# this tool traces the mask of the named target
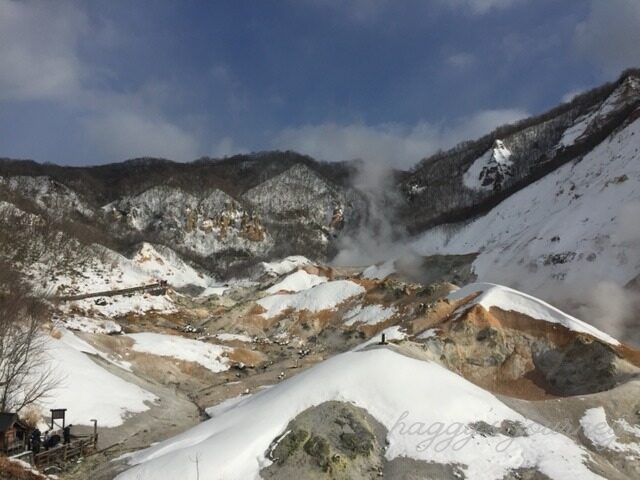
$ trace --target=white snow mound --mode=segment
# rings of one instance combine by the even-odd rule
[[[282,291],[289,292],[296,292],[310,288],[327,281],[327,278],[309,273],[303,270],[299,270],[284,278],[283,280],[275,284],[266,290],[269,294],[277,293]]]
[[[198,363],[213,372],[220,372],[228,369],[228,359],[222,355],[232,349],[228,347],[206,343],[202,341],[194,340],[175,335],[169,335],[147,332],[143,333],[129,334],[128,337],[134,340],[133,350],[139,352],[148,353]]]
[[[397,310],[393,307],[386,307],[375,304],[377,305],[358,306],[348,312],[344,315],[345,325],[350,326],[359,323],[369,325],[375,325],[383,322],[394,316]]]
[[[303,256],[290,256],[281,260],[272,262],[261,262],[261,266],[265,273],[271,276],[280,276],[289,273],[298,268],[312,263],[309,259]]]
[[[196,479],[194,459],[199,458],[199,478],[235,480],[259,479],[259,470],[271,463],[264,455],[271,442],[284,433],[288,423],[305,409],[333,400],[353,403],[365,409],[388,429],[386,457],[390,460],[401,456],[445,464],[457,463],[465,468],[465,477],[477,480],[498,480],[515,468],[535,468],[553,480],[562,480],[566,478],[601,479],[584,465],[589,455],[586,451],[564,435],[546,430],[525,418],[502,403],[494,396],[435,363],[413,359],[385,348],[378,348],[360,352],[351,352],[336,356],[273,387],[240,400],[232,401],[215,417],[175,437],[136,453],[129,458],[129,463],[138,465],[119,475],[118,480]],[[506,419],[523,423],[529,435],[511,438],[503,435],[485,436],[464,427],[473,422],[499,423]],[[434,435],[425,432],[435,425],[442,425],[441,438],[431,441]],[[455,446],[451,440],[452,427],[456,427]]]
[[[339,280],[319,284],[312,288],[295,293],[287,294],[272,295],[258,300],[256,303],[266,310],[261,315],[266,318],[272,318],[290,309],[297,311],[306,310],[311,312],[315,312],[332,309],[353,296],[359,295],[365,292],[364,287],[348,280]]]
[[[472,305],[478,304],[488,310],[492,307],[496,307],[506,311],[518,312],[534,319],[560,324],[568,329],[576,332],[585,333],[606,343],[619,345],[618,341],[614,338],[586,323],[565,313],[549,304],[532,296],[504,286],[488,283],[472,283],[448,295],[449,300],[459,300],[475,293],[480,294],[469,302],[459,307],[458,312],[468,308]]]
[[[50,365],[60,383],[40,404],[44,409],[57,408],[67,408],[67,423],[83,425],[92,425],[91,418],[97,419],[100,426],[107,427],[120,426],[129,414],[142,412],[148,410],[147,402],[155,401],[157,397],[151,393],[109,372],[93,361],[87,354],[100,355],[94,348],[67,330],[61,329],[61,339],[47,338],[47,354],[51,360]]]

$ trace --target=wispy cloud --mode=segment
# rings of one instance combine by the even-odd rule
[[[20,2],[12,0],[0,0],[0,101],[48,101],[74,111],[85,134],[86,148],[92,155],[91,161],[117,161],[137,156],[158,156],[180,160],[191,160],[204,153],[208,153],[196,136],[163,113],[163,106],[180,91],[177,86],[150,80],[124,93],[105,87],[103,76],[111,74],[102,67],[95,67],[90,58],[84,58],[81,54],[82,43],[90,38],[108,48],[109,41],[125,37],[116,32],[113,25],[92,22],[80,4],[68,2]]]
[[[461,141],[476,138],[503,124],[512,122],[527,116],[527,112],[521,109],[506,109],[502,110],[485,110],[459,119],[448,125],[439,125],[427,122],[421,122],[412,126],[391,123],[376,125],[368,125],[361,123],[348,124],[328,123],[287,128],[280,132],[274,142],[276,148],[296,150],[322,160],[334,161],[358,159],[376,163],[383,163],[400,168],[408,168],[426,156],[438,150],[450,147]]]
[[[465,70],[472,66],[476,63],[476,56],[468,52],[459,52],[454,54],[449,55],[446,59],[446,63],[450,66],[455,68],[459,70]]]
[[[618,74],[623,68],[640,66],[640,4],[639,0],[591,0],[588,17],[584,21],[578,24],[575,31],[574,40],[577,49],[589,58],[610,75]]]
[[[66,2],[53,3],[45,2],[34,4],[9,0],[0,0],[0,80],[0,100],[30,100],[55,99],[74,94],[81,88],[84,67],[77,53],[79,42],[89,31],[87,18],[83,13]]]
[[[100,150],[105,157],[115,161],[133,157],[150,156],[186,161],[193,160],[199,155],[199,144],[190,133],[171,123],[159,118],[151,118],[133,111],[114,110],[109,112],[101,112],[84,120],[84,127],[93,145]]]
[[[505,9],[520,4],[524,3],[529,0],[438,0],[442,3],[454,8],[465,9],[468,13],[479,14],[484,14],[494,10]]]

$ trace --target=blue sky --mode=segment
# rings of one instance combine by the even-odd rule
[[[111,162],[147,155],[186,161],[201,157],[271,149],[293,149],[327,160],[359,158],[407,167],[434,151],[483,134],[499,124],[544,111],[580,91],[616,77],[623,68],[640,65],[640,1],[634,0],[309,0],[130,1],[40,2],[0,0],[0,156],[78,165]]]

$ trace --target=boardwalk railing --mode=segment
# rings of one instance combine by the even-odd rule
[[[64,296],[56,296],[51,299],[58,301],[72,301],[98,297],[110,297],[114,296],[140,292],[152,292],[157,291],[163,293],[166,289],[166,284],[159,282],[140,286],[122,289],[104,291]]]
[[[86,437],[75,440],[69,444],[57,446],[51,449],[33,455],[34,465],[41,470],[52,466],[56,466],[63,470],[65,464],[70,461],[94,452],[97,444],[97,436],[91,435]]]

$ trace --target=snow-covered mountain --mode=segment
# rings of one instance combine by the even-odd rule
[[[502,479],[511,477],[563,479],[578,472],[581,478],[626,478],[640,468],[637,455],[640,437],[625,419],[633,413],[634,395],[640,387],[636,379],[639,359],[637,352],[591,326],[531,296],[498,285],[472,284],[430,304],[426,311],[415,307],[415,291],[409,291],[392,307],[371,308],[371,302],[382,285],[355,279],[327,282],[301,290],[283,309],[271,313],[281,319],[304,312],[307,321],[324,319],[319,337],[328,342],[333,324],[346,331],[377,332],[371,339],[286,380],[283,372],[278,383],[228,400],[206,410],[210,419],[174,437],[128,456],[118,479],[229,478],[406,478],[401,472],[410,472],[417,478],[434,475],[438,478]],[[358,311],[377,310],[379,317],[351,323],[352,314],[342,307],[356,302]],[[343,282],[340,289],[313,294],[315,289]],[[291,299],[291,295],[283,292],[265,298]],[[383,332],[390,343],[377,346]],[[291,283],[299,270],[282,279]],[[398,316],[384,314],[384,309],[403,313]],[[595,420],[594,405],[602,409]]]
[[[100,439],[108,449],[75,467],[75,478],[118,479],[375,478],[565,479],[570,473],[583,478],[634,479],[640,475],[640,433],[637,399],[640,392],[640,353],[633,346],[640,270],[640,72],[630,70],[619,79],[549,111],[425,159],[409,172],[390,172],[384,193],[362,186],[359,162],[327,164],[290,152],[273,152],[180,164],[164,160],[140,159],[106,166],[73,168],[10,160],[0,161],[0,266],[11,269],[45,301],[50,314],[43,328],[50,362],[66,379],[39,408],[65,404],[77,429],[86,433],[94,414],[103,429]],[[375,265],[341,265],[330,261],[345,243],[352,248],[383,231],[386,260]]]
[[[512,193],[490,209],[463,221],[445,224],[430,229],[412,239],[412,248],[421,255],[477,254],[471,267],[479,280],[510,285],[573,309],[601,327],[617,335],[625,335],[625,319],[632,294],[624,290],[640,273],[640,229],[636,227],[640,205],[640,80],[631,77],[622,81],[605,100],[561,129],[559,142],[548,151],[559,156],[574,144],[589,141],[589,134],[622,110],[626,113],[619,118],[611,132],[596,145],[574,157],[568,157],[564,163],[533,182]],[[499,143],[472,163],[463,176],[464,187],[482,191],[491,186],[498,191],[508,187],[512,175],[516,175],[529,160],[517,154],[517,138],[507,136],[503,143]],[[499,183],[486,183],[488,178],[501,179]],[[510,153],[505,145],[513,145],[514,153]],[[627,105],[635,105],[630,112]]]

